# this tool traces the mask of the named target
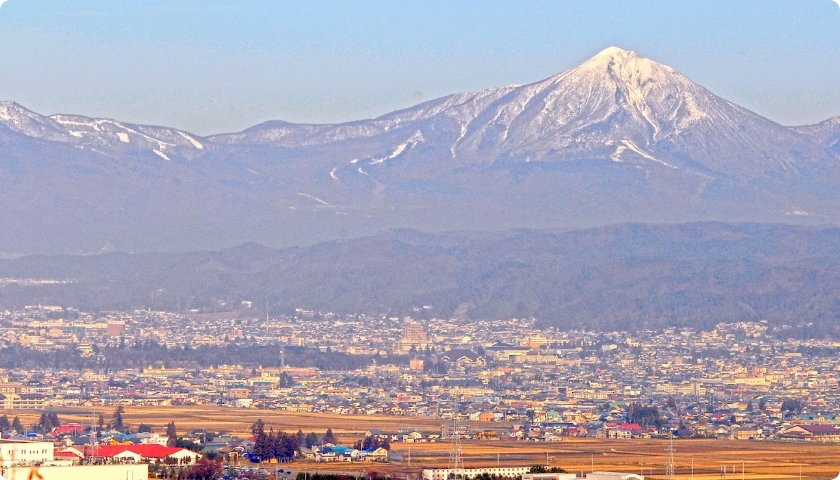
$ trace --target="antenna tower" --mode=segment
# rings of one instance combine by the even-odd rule
[[[460,478],[458,473],[459,469],[463,469],[464,467],[462,455],[460,434],[457,416],[453,416],[452,444],[451,449],[448,468],[449,472],[449,476],[456,479]]]
[[[674,455],[674,444],[673,433],[669,433],[669,440],[668,445],[666,449],[667,455],[666,480],[675,480]]]

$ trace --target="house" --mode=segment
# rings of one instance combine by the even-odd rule
[[[63,435],[72,435],[76,436],[84,432],[84,427],[77,423],[69,423],[55,428],[52,433],[56,438],[60,437]]]
[[[478,415],[478,420],[482,422],[490,422],[494,421],[496,415],[492,412],[483,412]]]
[[[336,461],[351,462],[359,459],[360,451],[354,448],[338,445],[332,445],[330,446],[325,446],[314,450],[316,462],[332,462]]]
[[[364,461],[375,462],[387,462],[389,457],[389,451],[382,447],[373,448],[364,450],[360,453],[360,458]]]
[[[483,367],[487,365],[486,358],[470,350],[464,349],[453,349],[443,353],[440,358],[448,363],[457,365],[459,367],[474,367],[476,366]]]
[[[195,464],[201,455],[186,449],[174,447],[169,447],[153,444],[147,444],[143,445],[105,445],[88,448],[85,456],[97,458],[110,459],[123,463],[136,463],[154,461],[159,461],[163,462],[169,459],[173,460],[180,464]]]
[[[300,450],[301,455],[303,455],[305,459],[310,460],[316,460],[316,452],[311,448],[306,447],[301,445]]]
[[[314,456],[314,460],[317,462],[333,462],[338,460],[338,456],[336,452],[330,447],[327,446],[319,448],[313,448]]]

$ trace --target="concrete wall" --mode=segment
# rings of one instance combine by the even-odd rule
[[[644,480],[644,476],[639,475],[630,473],[606,472],[594,472],[586,474],[586,480]]]
[[[59,467],[31,467],[5,468],[2,475],[8,480],[29,480],[33,478],[44,480],[149,480],[148,464],[138,464],[128,465],[94,465]]]
[[[527,473],[522,476],[522,480],[576,480],[577,477],[575,473]]]

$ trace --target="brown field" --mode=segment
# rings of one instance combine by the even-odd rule
[[[676,471],[678,480],[741,480],[798,479],[801,471],[802,478],[835,478],[840,470],[840,445],[747,441],[679,440],[674,442]],[[466,466],[523,465],[547,464],[575,472],[600,470],[642,473],[649,477],[664,478],[667,442],[662,440],[632,440],[574,439],[556,443],[537,443],[505,440],[485,441],[465,441],[461,447]],[[422,417],[359,416],[281,412],[201,406],[197,407],[127,407],[123,421],[135,427],[143,422],[162,432],[169,421],[174,421],[180,432],[204,428],[210,431],[221,431],[248,436],[251,423],[261,418],[269,427],[290,432],[300,430],[322,434],[329,426],[345,443],[354,443],[369,427],[392,431],[402,428],[415,428],[427,432],[440,432],[441,420]],[[392,444],[393,451],[403,454],[407,459],[398,465],[342,464],[330,465],[298,462],[288,466],[294,471],[309,471],[358,472],[362,470],[416,475],[423,466],[447,466],[451,447],[450,443],[422,443],[418,444]],[[62,421],[90,424],[94,417],[94,408],[57,409]],[[10,418],[18,414],[25,425],[36,424],[40,411],[5,411]],[[99,408],[95,415],[103,414],[107,422],[114,408]],[[500,424],[480,424],[473,421],[472,427],[492,426],[498,428]],[[408,466],[409,451],[412,462]]]

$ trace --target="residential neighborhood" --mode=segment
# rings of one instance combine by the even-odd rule
[[[672,328],[638,333],[569,331],[539,328],[534,319],[494,321],[443,319],[422,322],[409,318],[362,315],[346,316],[303,310],[277,318],[208,316],[145,311],[85,313],[57,306],[38,306],[0,313],[0,344],[19,356],[6,356],[0,375],[0,404],[5,411],[143,405],[207,405],[300,412],[413,416],[441,419],[441,432],[390,432],[389,442],[425,442],[448,437],[446,421],[453,418],[477,426],[462,433],[473,438],[515,438],[533,441],[560,441],[563,437],[644,438],[669,435],[740,440],[837,441],[840,401],[838,382],[840,342],[791,338],[791,331],[770,328],[764,323],[719,323],[711,332]],[[160,355],[149,364],[128,367],[124,358],[137,345]],[[224,360],[240,354],[242,363],[200,363],[204,351]],[[57,361],[37,364],[38,354],[73,362],[72,369]],[[189,348],[191,359],[177,356]]]

